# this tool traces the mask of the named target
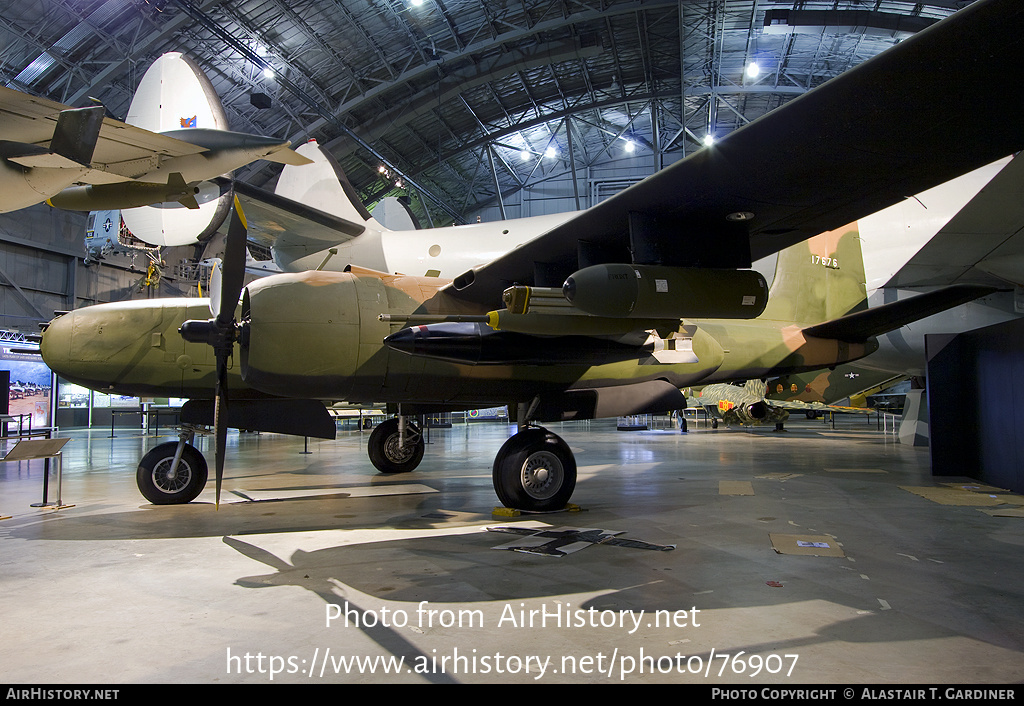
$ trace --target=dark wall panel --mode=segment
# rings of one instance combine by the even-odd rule
[[[1024,385],[1024,320],[1017,320],[954,336],[927,336],[926,344],[932,468],[935,476],[967,476],[989,484],[1024,493]]]

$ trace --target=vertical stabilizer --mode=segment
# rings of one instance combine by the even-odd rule
[[[383,229],[367,210],[334,157],[313,139],[294,150],[314,163],[299,166],[285,165],[275,188],[276,194],[308,206],[357,223],[367,222],[377,229]]]
[[[757,398],[762,399],[767,395],[767,386],[765,381],[758,379],[750,379],[745,382],[743,389],[752,396]]]
[[[857,223],[820,235],[781,251],[778,256],[775,277],[770,289],[767,307],[759,319],[791,321],[804,325],[810,325],[837,318],[849,313],[867,308],[864,262]]]
[[[131,102],[126,120],[129,124],[155,132],[162,132],[186,128],[229,129],[221,102],[208,78],[194,61],[180,53],[172,52],[163,55],[152,64],[143,77]],[[224,221],[231,206],[231,192],[206,181],[196,196],[198,208],[193,208],[191,200],[188,204],[173,202],[122,210],[122,216],[126,226],[134,236],[150,244],[165,246],[185,245],[208,239]]]
[[[138,127],[155,132],[163,132],[185,128],[202,128],[228,130],[229,126],[220,99],[207,76],[194,61],[178,52],[162,54],[145,73],[132,99],[125,122]]]
[[[407,196],[399,197],[388,197],[381,199],[371,211],[372,216],[384,227],[395,231],[421,230],[421,225],[409,206],[409,200]]]

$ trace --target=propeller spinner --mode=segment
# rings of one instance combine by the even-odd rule
[[[206,343],[214,348],[216,364],[216,377],[214,423],[216,444],[215,457],[216,502],[218,509],[222,486],[227,427],[227,409],[229,401],[227,378],[228,362],[232,355],[239,328],[234,316],[244,283],[247,224],[236,196],[226,240],[219,287],[212,287],[210,308],[214,318],[206,320],[190,320],[183,323],[178,331],[187,342]]]

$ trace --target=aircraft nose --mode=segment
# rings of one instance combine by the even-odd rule
[[[54,319],[43,333],[40,349],[44,362],[55,372],[66,380],[96,389],[108,388],[122,379],[145,355],[149,348],[147,336],[161,324],[161,308],[153,307],[143,308],[132,302],[95,305],[72,311]]]
[[[40,343],[40,350],[43,360],[50,369],[60,375],[66,377],[67,368],[71,358],[71,351],[74,311],[57,317],[50,322],[43,333]]]
[[[66,313],[52,320],[43,333],[40,345],[41,356],[48,367],[59,376],[71,382],[95,388],[95,364],[103,358],[95,337],[97,321],[95,315],[87,308]]]

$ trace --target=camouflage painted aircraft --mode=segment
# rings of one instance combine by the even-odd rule
[[[767,381],[765,399],[774,404],[787,404],[792,403],[806,405],[806,410],[825,412],[842,401],[849,400],[849,406],[839,406],[839,411],[867,411],[866,403],[868,397],[907,379],[908,376],[887,371],[876,371],[845,365],[808,373],[780,376]]]
[[[765,396],[765,382],[758,380],[747,380],[743,385],[726,383],[717,383],[705,386],[696,391],[697,404],[704,408],[712,420],[713,429],[718,427],[718,420],[722,420],[729,426],[756,426],[774,424],[776,429],[780,429],[790,416],[789,410],[768,401]]]
[[[717,383],[699,388],[695,392],[696,404],[703,407],[712,420],[712,428],[717,428],[720,419],[728,426],[753,426],[774,425],[777,430],[782,430],[784,424],[794,412],[802,413],[808,418],[813,419],[828,413],[871,414],[876,410],[866,407],[842,406],[815,401],[791,400],[769,395],[767,382],[761,380],[748,380],[741,383]],[[807,377],[820,377],[820,372],[803,374]],[[793,379],[802,376],[793,374]]]
[[[416,415],[509,404],[521,428],[498,452],[491,474],[502,503],[533,511],[565,507],[576,484],[575,460],[565,442],[537,422],[678,410],[686,404],[681,387],[810,371],[855,360],[875,350],[877,334],[978,296],[992,288],[948,287],[872,310],[849,311],[864,303],[863,273],[850,263],[858,233],[846,224],[1024,147],[1015,119],[1024,111],[1024,96],[1004,89],[1001,77],[1015,64],[1024,25],[1024,8],[1009,0],[983,0],[583,213],[508,227],[520,244],[453,278],[406,276],[356,267],[276,275],[241,286],[246,227],[237,207],[228,236],[223,277],[213,300],[154,300],[91,306],[56,318],[42,336],[42,356],[60,376],[88,387],[134,395],[188,397],[182,421],[216,428],[216,477],[219,496],[228,426],[332,438],[335,427],[322,401],[385,402],[399,414],[376,428],[369,441],[370,460],[385,473],[415,469],[425,452]],[[152,502],[188,502],[202,489],[207,475],[205,459],[183,439],[156,447],[140,463],[137,480]],[[764,277],[749,268],[754,259],[789,248],[769,293]],[[984,135],[960,129],[983,103],[989,117]],[[380,247],[356,235],[346,259]],[[949,101],[951,86],[963,95]]]

